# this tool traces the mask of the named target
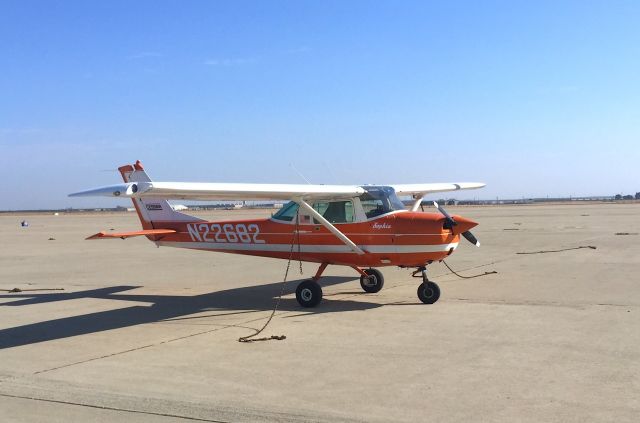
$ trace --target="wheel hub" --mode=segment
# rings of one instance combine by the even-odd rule
[[[376,275],[371,275],[366,278],[365,277],[364,283],[366,286],[371,287],[375,286],[377,283],[377,278],[374,276]]]
[[[306,289],[302,289],[300,293],[301,298],[305,301],[309,301],[312,299],[313,295],[312,291],[308,288],[304,288]]]

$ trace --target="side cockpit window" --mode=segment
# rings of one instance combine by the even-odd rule
[[[361,198],[361,203],[364,211],[367,218],[372,218],[383,214],[388,212],[388,208],[386,208],[382,200],[376,199],[368,199],[362,200]]]
[[[332,223],[349,223],[354,221],[353,201],[321,201],[313,203],[313,208],[326,219]],[[277,213],[273,215],[273,219],[290,222],[294,221],[299,205],[293,201],[284,205]],[[305,213],[300,213],[300,224],[310,223],[310,217]],[[320,224],[317,220],[313,219],[314,224]]]
[[[317,202],[313,204],[313,208],[326,219],[331,223],[349,223],[354,221],[353,201],[332,201],[330,202]],[[314,223],[319,223],[314,218]]]
[[[398,198],[393,188],[385,186],[364,186],[364,188],[367,192],[359,197],[365,214],[368,219],[390,212],[400,210],[405,210],[404,204]]]

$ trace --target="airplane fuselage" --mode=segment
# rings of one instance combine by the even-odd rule
[[[432,261],[442,260],[457,248],[462,227],[453,232],[443,228],[443,218],[440,214],[404,211],[389,213],[364,222],[334,224],[338,229],[366,253],[358,254],[342,242],[322,225],[313,222],[307,223],[284,222],[273,219],[260,219],[208,222],[157,222],[160,227],[177,230],[174,234],[148,237],[157,245],[286,259],[290,257],[295,260],[351,266],[395,266],[418,267]],[[476,225],[470,221],[461,225]]]

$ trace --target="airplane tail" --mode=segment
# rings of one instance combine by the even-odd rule
[[[166,199],[148,199],[132,198],[133,203],[141,222],[143,229],[148,230],[167,227],[167,222],[185,221],[192,222],[201,220],[199,218],[175,211]],[[139,160],[133,165],[126,165],[118,168],[122,176],[125,183],[134,182],[152,182]]]

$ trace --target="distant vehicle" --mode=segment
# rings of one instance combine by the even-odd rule
[[[349,266],[360,274],[360,285],[365,292],[376,293],[384,286],[383,274],[374,267],[393,266],[418,269],[413,274],[421,273],[422,281],[418,289],[418,297],[423,303],[432,304],[440,298],[439,286],[427,278],[426,266],[447,257],[456,250],[461,235],[476,246],[481,245],[470,231],[477,223],[460,216],[451,216],[434,201],[439,213],[418,212],[425,195],[431,193],[482,188],[484,183],[441,183],[390,185],[322,185],[152,182],[138,160],[134,165],[119,167],[124,183],[70,194],[71,197],[104,196],[131,198],[142,224],[142,230],[130,232],[100,232],[86,239],[126,238],[144,235],[157,245],[314,262],[321,264],[314,277],[299,284],[296,290],[296,299],[302,307],[315,307],[322,301],[322,290],[318,281],[328,265]],[[192,200],[290,200],[270,218],[211,222],[173,210],[167,199]],[[415,200],[409,211],[399,199],[398,195],[409,195]]]

